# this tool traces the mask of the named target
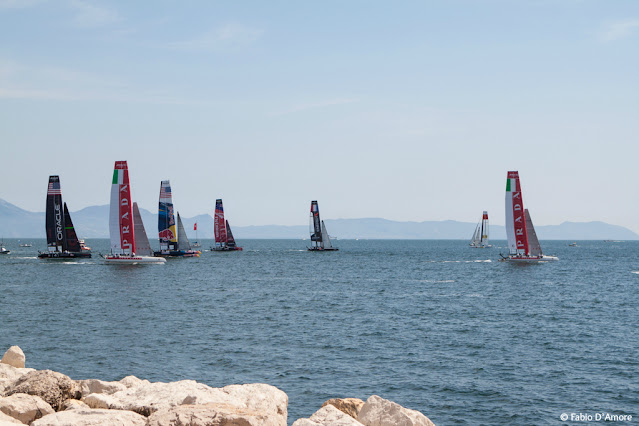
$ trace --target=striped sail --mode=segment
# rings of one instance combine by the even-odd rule
[[[216,247],[225,247],[228,242],[228,238],[226,229],[226,225],[224,216],[224,212],[222,199],[217,199],[214,217],[214,231],[215,237]]]
[[[525,209],[525,216],[529,247],[531,256],[541,256],[543,255],[538,238],[535,231],[528,209]]]
[[[178,243],[177,236],[176,224],[173,209],[171,186],[169,180],[161,182],[159,201],[158,228],[160,246],[160,250],[164,251],[169,250],[177,250]]]
[[[488,245],[489,233],[488,215],[487,211],[483,211],[482,221],[481,226],[481,236],[480,241],[482,245]]]
[[[149,240],[147,235],[145,229],[139,210],[137,202],[133,202],[133,208],[132,206],[133,215],[135,242],[136,254],[144,256],[153,256],[153,252],[150,246]]]
[[[186,234],[179,212],[177,213],[178,221],[178,250],[183,250],[187,251],[192,249],[191,248],[190,242]]]
[[[524,255],[528,254],[528,241],[526,231],[526,225],[524,215],[524,209],[519,176],[517,171],[509,171],[507,175],[507,180],[505,200],[506,229],[509,251],[511,255]]]
[[[134,234],[130,185],[129,184],[128,166],[126,161],[115,161],[112,183],[110,205],[110,215],[109,222],[111,246],[111,250],[113,254],[118,254],[133,255],[135,252],[135,238]]]
[[[49,177],[47,193],[46,216],[46,222],[47,244],[49,252],[60,252],[64,251],[64,216],[59,176],[53,175]]]

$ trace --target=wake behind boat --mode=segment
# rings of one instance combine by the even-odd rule
[[[501,260],[514,262],[529,263],[551,261],[555,261],[560,260],[556,257],[543,255],[529,212],[524,207],[519,176],[517,171],[509,171],[507,175],[507,182],[505,202],[506,218],[506,228],[509,251],[509,255],[506,257],[502,256]]]
[[[336,251],[340,249],[332,246],[331,240],[324,223],[320,218],[319,210],[317,201],[312,201],[310,215],[310,231],[311,247],[306,247],[310,251]]]
[[[237,246],[236,242],[233,236],[228,220],[225,220],[223,204],[222,199],[217,199],[215,211],[214,224],[215,246],[210,248],[211,251],[221,251],[225,252],[234,251],[243,251],[242,247]]]
[[[62,203],[61,189],[59,176],[53,174],[49,179],[47,194],[46,217],[45,225],[47,237],[48,252],[39,252],[38,258],[42,259],[63,260],[73,260],[79,258],[91,258],[91,253],[87,251],[83,251],[80,244],[71,219],[66,203]]]
[[[489,248],[493,246],[488,243],[489,228],[488,223],[488,215],[487,211],[483,211],[482,220],[478,223],[469,246],[473,248]]]
[[[148,240],[141,219],[136,227],[136,219],[133,208],[139,218],[139,211],[136,204],[131,202],[131,195],[127,163],[126,161],[115,161],[111,192],[109,225],[111,245],[111,254],[104,257],[106,263],[111,264],[130,265],[134,264],[165,263],[165,259],[150,256],[150,245],[147,250],[143,243],[140,248],[147,255],[140,255],[143,253],[136,253],[136,245],[145,239],[148,247]],[[136,238],[136,228],[141,235]]]
[[[166,180],[161,182],[159,201],[158,228],[160,246],[160,250],[152,254],[157,257],[199,257],[200,251],[192,250],[188,239],[179,215],[177,226],[175,220],[170,181]]]

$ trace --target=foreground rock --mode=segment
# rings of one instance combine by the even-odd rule
[[[143,416],[130,411],[110,410],[79,408],[76,409],[58,412],[44,417],[30,424],[33,426],[61,426],[65,425],[74,426],[145,426],[148,420]],[[183,425],[190,425],[188,422]]]
[[[19,346],[11,346],[5,353],[0,361],[0,363],[10,365],[16,368],[25,368],[25,356],[23,352]]]
[[[361,423],[367,426],[384,426],[388,425],[403,426],[434,426],[433,422],[420,412],[415,410],[407,409],[396,403],[382,398],[376,395],[372,395],[366,402],[360,411],[357,419]]]
[[[147,426],[179,425],[200,426],[226,425],[257,426],[274,426],[285,425],[281,418],[259,411],[220,404],[206,404],[202,405],[182,405],[169,408],[164,408],[157,411],[148,418]]]
[[[299,419],[293,423],[293,426],[332,426],[330,425],[339,426],[362,426],[362,424],[348,414],[336,408],[334,405],[329,404],[324,406],[309,418]]]
[[[17,368],[7,364],[0,363],[0,395],[2,395],[5,389],[22,376],[30,372],[35,371],[34,369],[26,368]]]
[[[13,426],[17,424],[19,425],[23,424],[23,423],[7,415],[0,411],[0,426]]]
[[[361,409],[364,404],[363,400],[356,398],[336,398],[325,401],[322,407],[330,405],[347,414],[356,420]]]
[[[65,400],[70,399],[79,399],[81,396],[78,385],[66,375],[49,370],[36,370],[23,375],[5,389],[5,396],[21,393],[26,394],[39,396],[51,406],[54,410],[59,411]]]
[[[89,379],[87,380],[81,380],[76,382],[78,385],[83,396],[86,396],[95,393],[105,394],[110,395],[120,391],[126,390],[128,387],[124,384],[120,382],[112,382],[104,381],[96,379]]]
[[[47,415],[55,413],[54,412],[53,408],[41,398],[37,396],[20,393],[3,398],[0,398],[0,412],[1,412],[24,424],[29,424],[35,420]]]

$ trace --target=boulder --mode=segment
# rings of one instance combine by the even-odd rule
[[[63,403],[60,411],[63,411],[76,409],[80,408],[81,409],[89,409],[90,407],[85,403],[80,400],[72,399],[68,399]]]
[[[286,393],[271,385],[256,383],[257,384],[229,385],[221,388],[224,392],[236,399],[241,401],[245,404],[247,408],[255,411],[269,413],[281,417],[285,425],[287,420],[287,413],[288,397]]]
[[[120,382],[113,382],[103,381],[96,379],[90,379],[86,380],[82,380],[76,381],[78,385],[83,396],[86,396],[95,393],[105,394],[109,395],[119,391],[126,390],[127,386]]]
[[[1,411],[0,412],[0,426],[15,426],[16,424],[20,425],[24,424],[23,423],[16,419],[5,414]]]
[[[361,423],[367,426],[434,426],[433,422],[424,415],[418,411],[405,408],[394,402],[382,398],[376,395],[372,395],[366,402],[360,411],[357,420]]]
[[[201,405],[183,405],[160,409],[151,415],[148,419],[147,426],[181,425],[198,426],[220,426],[224,425],[251,426],[274,426],[287,425],[285,420],[283,424],[280,419],[267,413],[244,408],[239,408],[223,404],[205,404]]]
[[[79,408],[74,410],[61,411],[44,417],[30,424],[33,426],[146,426],[146,418],[136,413],[130,411],[108,410]]]
[[[4,390],[12,384],[16,380],[22,376],[27,373],[36,370],[29,368],[17,368],[7,364],[0,363],[0,395],[4,394]]]
[[[110,395],[105,394],[101,394],[95,393],[96,394],[91,394],[85,397],[81,400],[91,408],[100,409],[118,409],[122,410],[126,409],[120,399]]]
[[[5,353],[0,361],[0,363],[10,365],[17,368],[25,368],[25,356],[23,352],[19,346],[11,346]]]
[[[5,395],[8,396],[19,393],[39,396],[50,405],[54,410],[59,411],[64,401],[68,399],[79,399],[81,395],[78,385],[66,375],[49,370],[37,370],[28,373],[22,376],[5,389]]]
[[[120,383],[124,384],[126,388],[130,388],[140,386],[145,384],[149,384],[151,383],[147,380],[143,380],[136,377],[132,375],[128,376],[127,376],[120,380]]]
[[[19,393],[6,397],[0,399],[0,412],[1,412],[25,424],[29,424],[33,421],[46,415],[54,413],[53,408],[41,398],[37,396]]]
[[[292,426],[362,426],[362,424],[346,413],[336,408],[334,405],[329,404],[324,406],[309,418],[297,419]]]
[[[363,400],[356,398],[334,398],[326,401],[322,406],[323,407],[330,405],[347,414],[356,420],[361,409],[364,404]]]

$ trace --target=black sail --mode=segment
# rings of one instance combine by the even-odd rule
[[[311,206],[311,210],[310,215],[311,213],[312,226],[311,241],[322,242],[322,235],[321,224],[318,205],[317,201],[312,201]]]
[[[234,248],[236,247],[236,243],[233,236],[228,220],[226,221],[227,241],[227,246],[230,248]]]
[[[70,252],[81,252],[81,247],[70,216],[66,203],[64,203],[64,208],[65,240],[65,244],[64,249]]]
[[[47,244],[50,252],[55,251],[64,251],[65,231],[64,216],[63,209],[59,176],[53,174],[49,179],[47,194],[46,215],[46,222]]]

